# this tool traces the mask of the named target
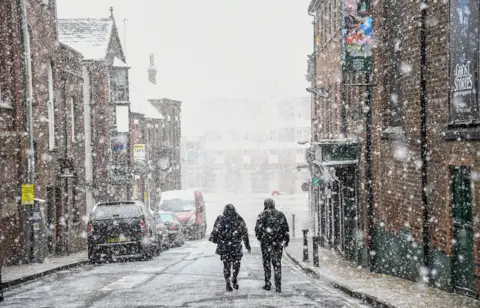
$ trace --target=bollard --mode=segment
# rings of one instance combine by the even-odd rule
[[[319,261],[318,248],[318,244],[320,239],[319,236],[313,236],[312,239],[313,258],[313,266],[315,267],[319,267]]]
[[[292,237],[295,238],[295,214],[292,214]]]
[[[310,230],[306,229],[301,231],[303,231],[303,262],[309,262],[308,249],[307,233]]]

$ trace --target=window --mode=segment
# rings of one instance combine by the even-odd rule
[[[249,139],[249,133],[247,132],[245,133],[244,134],[244,138],[242,138],[246,141],[250,140]]]
[[[129,107],[125,105],[117,105],[116,108],[116,131],[119,132],[123,132],[128,133],[129,131]]]
[[[55,147],[55,121],[54,102],[53,69],[53,65],[51,61],[49,61],[48,66],[48,96],[47,109],[48,117],[49,145],[49,150],[53,150]]]
[[[271,164],[278,164],[279,160],[278,155],[278,150],[270,150],[269,153],[269,157],[268,162]]]
[[[305,162],[305,150],[303,149],[297,149],[296,152],[296,163],[301,163]]]
[[[305,141],[305,138],[303,129],[295,129],[295,140],[296,142]]]
[[[243,150],[242,153],[242,163],[245,164],[250,164],[251,162],[251,158],[250,151],[248,150]]]
[[[269,140],[272,141],[276,141],[277,139],[277,131],[275,130],[271,130],[269,136]]]
[[[222,151],[217,151],[216,156],[216,162],[219,163],[223,163],[224,161],[224,152]]]
[[[295,108],[295,119],[300,120],[304,119],[303,118],[303,110],[300,108]]]
[[[188,142],[187,145],[187,164],[190,166],[199,166],[200,164],[200,143],[198,142]]]
[[[110,78],[110,85],[111,101],[116,102],[128,102],[129,98],[128,97],[128,83],[127,70],[123,68],[113,68]]]
[[[0,85],[0,108],[9,108],[11,107],[11,103],[9,102],[8,98],[5,98],[6,94],[5,96],[2,92],[2,89]]]
[[[479,54],[479,38],[478,34],[479,18],[479,1],[450,1],[450,16],[449,69],[449,82],[450,86],[449,105],[449,120],[456,122],[468,122],[480,120],[479,98],[478,94]]]
[[[222,136],[220,132],[216,132],[216,141],[222,141]]]
[[[76,142],[75,133],[75,101],[73,97],[72,97],[70,101],[70,114],[71,126],[71,130],[72,142],[74,143]]]

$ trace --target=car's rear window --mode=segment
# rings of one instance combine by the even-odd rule
[[[103,205],[99,204],[92,213],[90,218],[98,220],[117,218],[129,218],[138,217],[142,214],[136,204],[113,204]]]
[[[175,219],[172,214],[160,214],[161,218],[164,222],[175,222]]]
[[[195,210],[195,201],[193,200],[184,200],[176,198],[177,199],[162,199],[160,203],[160,209],[165,211],[178,212],[186,212],[190,211]]]

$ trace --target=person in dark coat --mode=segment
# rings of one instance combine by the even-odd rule
[[[271,290],[271,267],[273,264],[276,292],[281,292],[281,262],[283,251],[283,247],[287,247],[290,239],[289,234],[289,228],[287,220],[283,213],[275,209],[275,202],[271,199],[266,199],[264,203],[264,211],[259,214],[256,224],[255,230],[256,238],[260,241],[263,260],[263,264],[265,277],[265,284],[263,288],[265,290]]]
[[[236,212],[235,207],[231,204],[227,204],[222,215],[217,217],[209,240],[217,244],[216,254],[220,255],[221,259],[224,264],[224,275],[226,283],[226,291],[233,291],[232,287],[238,289],[239,287],[237,279],[239,273],[241,262],[243,255],[242,240],[249,254],[252,251],[249,243],[248,231],[245,222],[241,216]]]

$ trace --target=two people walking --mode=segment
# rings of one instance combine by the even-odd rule
[[[226,291],[232,291],[239,288],[238,281],[238,276],[243,255],[242,241],[249,254],[251,251],[247,228],[244,220],[237,212],[232,204],[227,204],[222,215],[217,217],[209,240],[217,244],[216,254],[219,254],[224,264],[224,275],[226,283]],[[257,238],[261,244],[265,281],[264,290],[271,290],[271,268],[273,264],[276,291],[281,293],[281,260],[283,252],[283,247],[287,247],[289,240],[289,227],[285,215],[281,212],[275,209],[275,202],[271,199],[266,199],[264,203],[264,211],[259,215],[256,223],[255,232]]]

